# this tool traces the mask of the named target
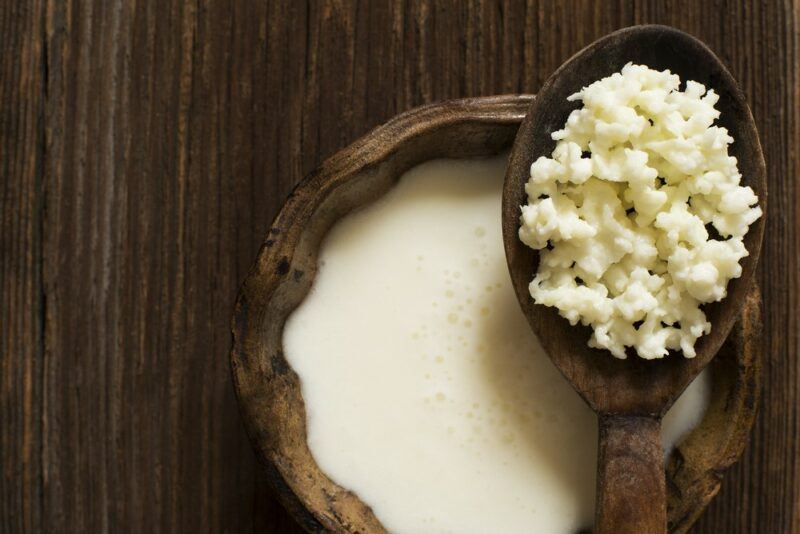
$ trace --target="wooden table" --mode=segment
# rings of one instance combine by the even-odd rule
[[[480,2],[378,1],[285,2],[160,0],[151,2],[27,0],[0,4],[0,520],[0,532],[157,530],[294,532],[297,528],[270,496],[239,420],[228,369],[229,323],[233,299],[274,214],[293,185],[322,160],[374,126],[413,106],[454,97],[535,91],[566,57],[597,37],[628,24],[656,22],[677,26],[703,39],[719,54],[746,91],[761,134],[769,173],[769,217],[760,275],[765,301],[765,377],[761,413],[742,461],[726,475],[722,491],[695,528],[697,532],[800,533],[800,363],[798,313],[800,89],[797,1],[578,1]]]

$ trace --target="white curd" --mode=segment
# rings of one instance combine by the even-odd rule
[[[632,347],[645,359],[662,358],[669,349],[681,350],[686,358],[695,356],[694,344],[711,327],[699,305],[725,298],[728,281],[741,275],[740,260],[749,254],[742,241],[750,225],[762,215],[752,188],[741,186],[736,158],[728,155],[728,145],[733,142],[726,129],[712,124],[719,116],[716,93],[691,80],[681,92],[679,76],[628,63],[621,72],[595,82],[569,98],[582,101],[583,106],[571,113],[563,129],[551,134],[557,142],[551,158],[541,157],[533,163],[527,186],[528,204],[522,207],[520,239],[530,247],[541,250],[541,263],[529,289],[536,303],[554,307],[573,324],[580,322],[594,329],[589,346],[607,349],[617,358],[626,358],[625,347]],[[722,239],[708,235],[712,227]]]

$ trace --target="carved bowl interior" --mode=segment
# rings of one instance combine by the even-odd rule
[[[317,466],[306,443],[306,415],[298,377],[283,356],[282,335],[285,320],[309,292],[317,268],[316,257],[322,238],[337,220],[356,208],[368,204],[390,189],[404,172],[422,162],[437,158],[472,158],[489,156],[509,149],[533,97],[526,95],[511,95],[444,102],[411,110],[380,126],[324,162],[292,192],[271,227],[237,298],[233,320],[232,373],[241,413],[253,445],[278,497],[306,531],[359,532],[385,532],[383,526],[358,496],[332,482]],[[712,401],[702,421],[676,448],[666,467],[668,495],[668,524],[671,532],[685,532],[720,488],[722,472],[739,458],[748,438],[759,398],[760,368],[757,350],[760,331],[759,292],[754,286],[737,323],[718,356],[712,361]]]

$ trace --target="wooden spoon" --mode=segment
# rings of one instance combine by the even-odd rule
[[[765,165],[754,121],[741,91],[726,68],[704,44],[689,35],[669,27],[650,25],[623,29],[598,40],[572,57],[551,76],[540,90],[518,132],[510,157],[503,193],[503,237],[510,273],[519,301],[531,325],[555,365],[600,418],[596,519],[596,532],[642,534],[666,532],[665,466],[660,437],[661,418],[674,401],[721,347],[741,309],[759,256],[764,228],[764,215],[750,227],[744,241],[750,255],[742,260],[742,276],[729,282],[727,299],[703,307],[712,328],[711,333],[698,339],[696,357],[689,359],[676,353],[659,360],[647,361],[635,355],[621,361],[608,352],[587,347],[591,331],[588,327],[572,326],[552,308],[534,304],[527,288],[538,267],[538,253],[522,243],[518,236],[520,206],[527,202],[524,186],[529,177],[531,163],[541,156],[550,156],[555,144],[550,134],[563,126],[570,112],[583,104],[567,101],[567,97],[591,83],[620,70],[628,61],[679,74],[682,81],[694,80],[714,89],[720,97],[717,107],[722,115],[716,123],[727,128],[734,140],[729,151],[737,158],[743,185],[750,185],[758,196],[762,211],[766,208]]]

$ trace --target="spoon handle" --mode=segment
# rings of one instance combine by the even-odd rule
[[[660,434],[661,421],[657,418],[643,416],[599,414],[599,445],[596,518],[597,534],[664,534],[666,530],[666,501],[664,459]]]

